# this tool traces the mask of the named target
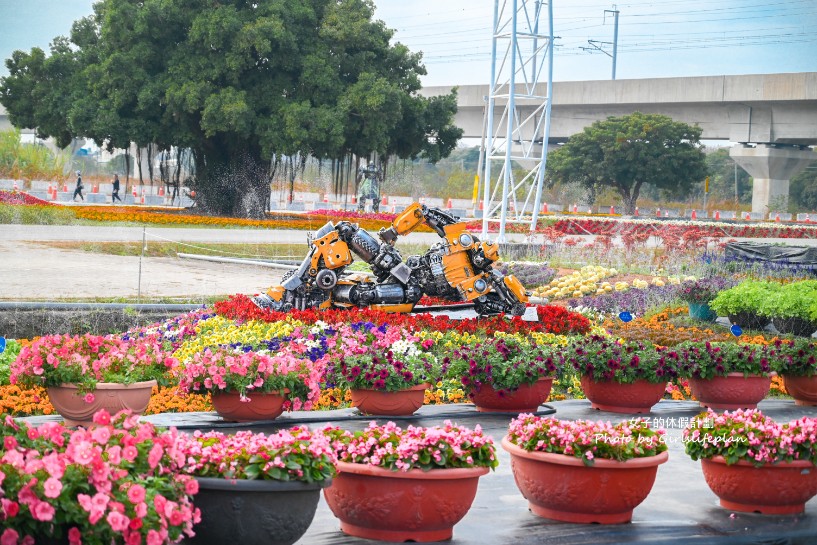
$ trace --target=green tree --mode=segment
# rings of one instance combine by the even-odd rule
[[[790,195],[792,210],[807,212],[817,211],[817,163],[814,164],[790,179]]]
[[[67,39],[56,39],[50,57],[35,49],[30,53],[16,52],[8,63],[10,76],[0,81],[0,99],[18,126],[36,126],[42,136],[85,136],[113,147],[125,147],[131,140],[142,146],[191,148],[197,175],[191,183],[200,206],[208,212],[233,215],[261,215],[269,195],[271,164],[284,158],[313,156],[320,159],[397,155],[405,159],[425,156],[435,161],[450,154],[462,132],[451,123],[456,109],[456,95],[428,98],[417,95],[424,70],[420,55],[391,40],[393,32],[374,18],[372,0],[230,0],[103,0],[94,5],[94,14],[73,24],[70,45]],[[51,99],[44,114],[40,111],[40,94]],[[66,65],[61,72],[48,64],[55,59]]]
[[[642,188],[646,183],[672,193],[685,193],[692,184],[702,181],[707,174],[704,154],[700,142],[701,128],[674,121],[665,115],[636,113],[595,122],[580,133],[574,135],[559,149],[548,155],[547,169],[550,183],[580,182],[587,190],[598,190],[605,187],[613,188],[621,198],[626,214],[633,214]]]

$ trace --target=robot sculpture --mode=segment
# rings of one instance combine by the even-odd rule
[[[523,314],[528,300],[527,293],[517,278],[512,275],[505,276],[491,266],[498,259],[497,244],[479,240],[467,231],[464,223],[442,210],[414,203],[394,219],[389,229],[383,228],[377,233],[380,241],[356,224],[345,221],[334,224],[329,222],[316,232],[310,241],[310,251],[298,269],[287,273],[280,284],[255,297],[254,301],[259,307],[282,311],[294,309],[363,307],[393,312],[410,312],[424,294],[454,301],[472,301],[476,312],[483,316],[504,313],[518,316]],[[433,245],[425,254],[407,257],[405,263],[394,244],[398,236],[407,235],[423,223],[431,228],[444,240]],[[353,261],[353,253],[371,266],[374,275],[344,271]]]

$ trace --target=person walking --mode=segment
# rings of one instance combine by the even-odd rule
[[[73,201],[78,195],[84,202],[84,197],[82,191],[84,187],[82,183],[81,172],[76,170],[77,178],[76,187],[72,197]]]
[[[115,174],[113,182],[112,199],[112,204],[117,200],[122,201],[119,195],[120,185],[120,181],[118,175],[119,174]]]

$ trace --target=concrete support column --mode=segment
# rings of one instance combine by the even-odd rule
[[[736,144],[730,150],[730,155],[736,162],[740,166],[753,177],[753,184],[752,212],[768,214],[771,206],[778,210],[785,210],[788,204],[789,186],[789,179],[800,172],[817,157],[812,149],[802,146],[790,146],[774,144],[758,144],[753,147],[747,144]]]

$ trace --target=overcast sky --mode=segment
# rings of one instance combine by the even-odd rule
[[[619,30],[617,79],[709,75],[817,71],[817,0],[642,0],[619,4]],[[489,83],[491,62],[491,38],[494,0],[375,0],[376,16],[397,31],[394,39],[423,54],[428,73],[423,79],[424,85],[447,85]],[[613,42],[613,31],[612,4],[596,0],[554,0],[554,33],[557,37],[554,64],[555,81],[606,79],[611,78],[611,58],[600,52],[591,53],[581,48],[589,47],[588,41]],[[15,49],[28,50],[35,46],[46,48],[55,35],[68,35],[72,21],[91,13],[92,0],[0,0],[0,58],[7,59]],[[0,76],[7,73],[4,63],[0,68]]]

